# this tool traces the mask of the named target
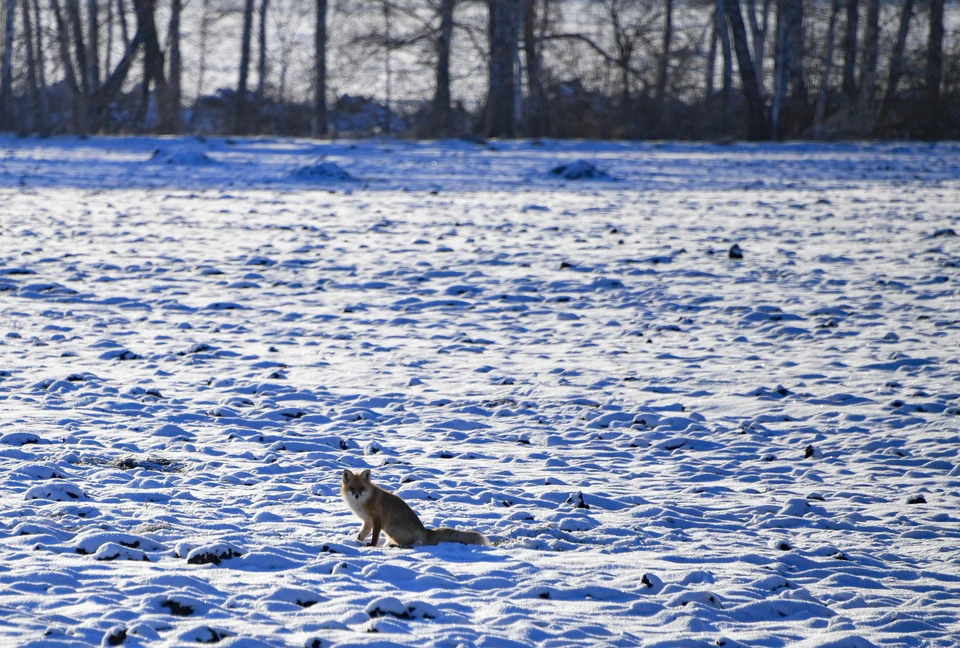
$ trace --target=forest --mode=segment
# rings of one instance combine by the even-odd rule
[[[960,50],[952,6],[941,0],[4,0],[0,4],[0,130],[26,136],[112,134],[280,135],[322,137],[388,135],[416,138],[555,138],[724,140],[953,139],[960,135]]]

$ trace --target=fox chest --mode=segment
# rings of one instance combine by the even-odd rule
[[[363,506],[366,502],[366,498],[360,499],[353,497],[351,497],[347,494],[342,494],[343,499],[353,513],[361,520],[368,523],[372,522],[371,518],[368,513],[364,510]]]

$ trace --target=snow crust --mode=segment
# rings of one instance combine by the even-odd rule
[[[6,139],[0,162],[0,644],[23,646],[348,646],[955,646],[960,632],[960,389],[958,304],[960,149],[957,145],[700,145],[569,142],[339,142],[327,144],[282,139]],[[403,497],[428,525],[480,530],[495,546],[365,547],[354,540],[360,525],[338,497],[342,469],[372,469],[374,480]],[[619,182],[564,181],[547,170],[587,158]],[[320,157],[361,180],[305,183],[294,174]],[[181,162],[149,163],[158,148]]]

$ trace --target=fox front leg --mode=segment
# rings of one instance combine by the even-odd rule
[[[363,542],[371,530],[372,526],[371,522],[364,521],[361,529],[357,537],[360,542]]]
[[[377,546],[379,542],[381,530],[381,524],[379,519],[375,519],[373,522],[373,533],[369,547],[370,546]]]

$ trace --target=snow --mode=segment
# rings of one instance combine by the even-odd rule
[[[31,646],[169,646],[214,641],[223,646],[904,646],[954,646],[960,631],[960,464],[957,273],[960,146],[949,144],[714,145],[523,141],[468,148],[459,142],[152,139],[4,139],[0,174],[0,644]],[[342,469],[371,469],[374,481],[405,498],[428,526],[480,530],[494,546],[364,547],[355,539],[359,525],[338,495]],[[563,180],[548,169],[587,158],[618,182]],[[356,178],[305,182],[294,175],[321,157]],[[214,163],[151,163],[155,149],[181,161],[209,159]]]

